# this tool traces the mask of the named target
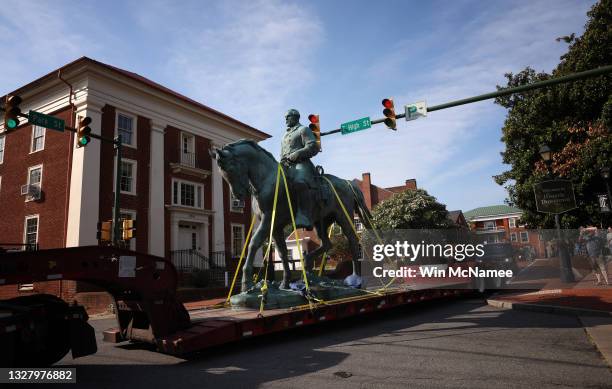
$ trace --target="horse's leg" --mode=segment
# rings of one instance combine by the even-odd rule
[[[277,249],[281,257],[283,268],[283,278],[281,288],[289,289],[290,277],[290,269],[289,264],[288,251],[283,230],[280,228],[273,233],[273,238]]]
[[[330,250],[332,246],[331,242],[328,237],[328,229],[331,224],[330,222],[323,220],[319,221],[321,222],[316,223],[315,227],[317,235],[321,241],[321,245],[311,252],[307,254],[305,262],[306,262],[308,271],[312,271],[317,258],[324,253]]]
[[[241,291],[245,292],[253,286],[253,262],[258,249],[261,248],[267,232],[269,232],[270,222],[264,217],[254,233],[249,244],[247,257],[243,266],[242,288]]]
[[[352,221],[348,221],[344,215],[340,215],[336,222],[341,226],[343,233],[346,237],[348,241],[350,250],[352,255],[353,270],[353,274],[361,276],[361,269],[359,261],[358,263],[359,251],[359,240],[353,229],[352,224],[351,226]]]

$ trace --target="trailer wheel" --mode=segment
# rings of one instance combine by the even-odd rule
[[[41,294],[37,295],[19,297],[9,300],[10,303],[33,308],[42,306],[44,310],[44,316],[39,318],[34,316],[32,328],[22,330],[21,335],[17,341],[17,354],[15,360],[16,366],[48,366],[62,359],[70,351],[69,324],[65,317],[69,310],[68,304],[56,296]]]

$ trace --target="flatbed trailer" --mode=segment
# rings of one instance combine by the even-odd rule
[[[31,283],[52,280],[69,280],[84,281],[99,286],[112,295],[115,301],[117,328],[105,331],[104,340],[114,342],[128,341],[153,343],[160,352],[176,355],[183,355],[243,339],[361,315],[428,300],[448,298],[470,292],[467,286],[471,279],[450,279],[434,283],[421,283],[418,287],[377,290],[360,296],[284,309],[270,309],[262,312],[252,309],[234,309],[223,306],[188,311],[177,299],[178,274],[171,262],[163,258],[112,247],[88,246],[81,247],[7,253],[0,253],[0,285]],[[0,349],[0,361],[5,366],[33,366],[56,363],[71,349],[75,358],[96,352],[95,334],[88,321],[84,308],[74,304],[70,305],[51,295],[35,295],[27,297],[0,301],[0,344],[10,346]],[[456,266],[471,266],[468,262]]]

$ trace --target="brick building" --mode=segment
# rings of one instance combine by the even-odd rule
[[[131,249],[169,258],[184,251],[203,259],[222,253],[234,253],[240,249],[250,218],[250,202],[242,203],[231,198],[230,191],[208,153],[208,149],[243,138],[263,140],[269,135],[141,76],[88,58],[82,57],[10,93],[22,96],[21,112],[33,110],[65,119],[67,125],[74,127],[76,117],[91,117],[91,132],[110,138],[121,133],[124,142],[120,182],[121,215],[138,221],[134,240],[130,241]],[[111,218],[114,193],[114,145],[93,139],[86,147],[76,148],[74,133],[60,132],[29,125],[22,119],[19,128],[8,133],[0,128],[0,244],[36,244],[40,249],[97,245],[97,222]],[[0,298],[28,292],[51,292],[69,299],[76,293],[89,290],[87,285],[69,281],[54,281],[24,286],[0,286]],[[182,255],[181,260],[195,260]]]
[[[495,205],[491,206],[481,207],[465,212],[465,217],[469,224],[471,230],[475,232],[481,239],[484,242],[490,243],[509,242],[516,248],[523,248],[529,246],[533,248],[538,256],[543,255],[543,246],[537,232],[526,229],[525,226],[518,224],[523,211],[517,208],[505,205]]]

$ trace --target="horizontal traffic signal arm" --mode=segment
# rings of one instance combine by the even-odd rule
[[[547,80],[512,88],[506,88],[493,92],[463,99],[453,101],[435,106],[427,107],[427,112],[431,112],[476,102],[531,90],[581,79],[612,73],[612,65],[609,65],[581,72],[571,74],[564,76],[553,78]],[[320,136],[332,135],[330,134],[340,133],[343,129],[335,129],[325,132],[321,132]],[[384,122],[387,118],[383,118],[371,120],[372,125]],[[405,113],[400,113],[395,116],[397,120],[405,117]]]
[[[115,139],[109,138],[98,135],[94,133],[89,133],[88,136],[92,138],[98,139],[102,141],[110,142],[116,144],[119,142]],[[73,127],[67,126],[64,127],[65,131],[73,132],[74,133],[78,133],[78,129]],[[29,118],[28,114],[23,113],[19,113],[17,116],[24,118],[29,119]],[[1,106],[0,107],[0,111],[4,112],[5,111],[5,107]]]

